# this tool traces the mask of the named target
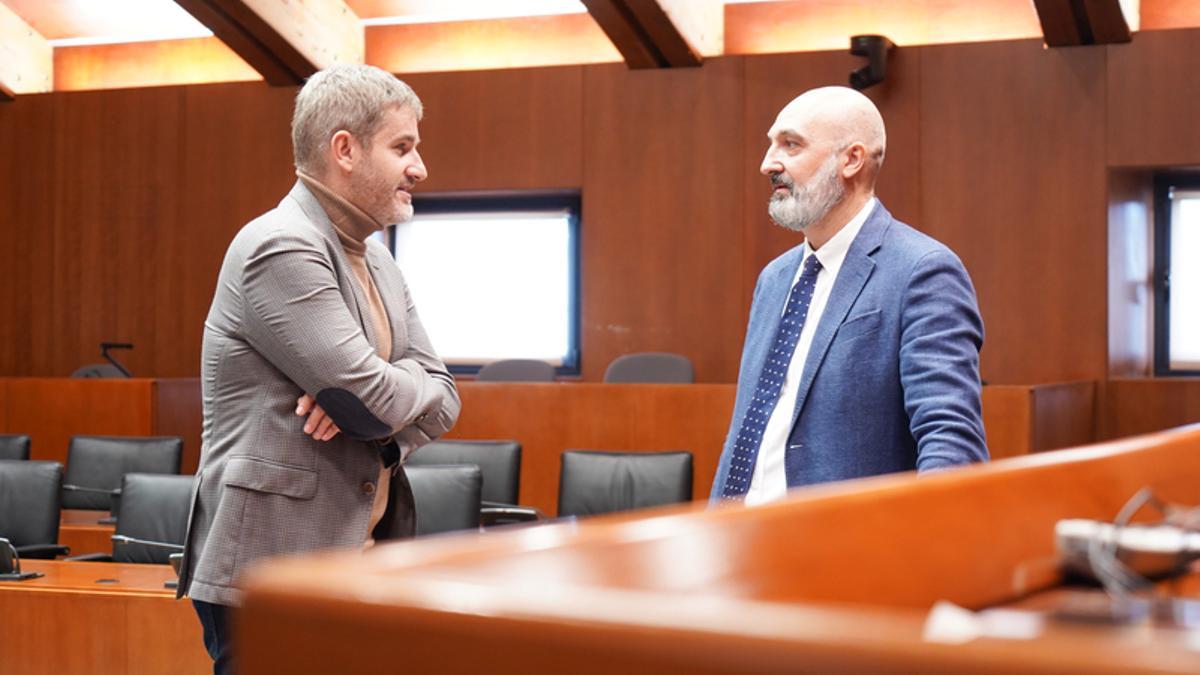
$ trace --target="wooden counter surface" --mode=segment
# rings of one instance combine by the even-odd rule
[[[212,665],[203,647],[200,624],[189,601],[175,599],[175,590],[165,588],[163,583],[176,577],[168,565],[24,560],[22,570],[43,572],[43,577],[17,582],[0,582],[0,616],[5,617],[0,635],[0,658],[4,672],[26,675],[59,675],[63,673],[103,673],[110,675],[154,673],[197,674],[211,672]]]
[[[1148,624],[1102,625],[1044,619],[1026,640],[987,635],[958,645],[925,639],[930,607],[943,600],[974,611],[1044,598],[1043,613],[1065,597],[1054,548],[1053,525],[1062,518],[1111,519],[1138,489],[1150,485],[1161,499],[1180,504],[1200,504],[1200,425],[1114,442],[993,462],[925,476],[893,475],[797,490],[785,501],[752,508],[687,505],[531,527],[386,544],[364,554],[334,553],[268,562],[249,575],[240,636],[255,647],[246,653],[244,674],[372,671],[402,652],[406,668],[444,672],[533,673],[693,673],[800,672],[823,673],[1194,673],[1200,670],[1200,629]]]

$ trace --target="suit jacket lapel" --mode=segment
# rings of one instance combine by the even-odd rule
[[[772,347],[791,288],[793,280],[803,257],[804,245],[799,245],[788,251],[786,260],[774,270],[772,274],[761,281],[760,291],[761,295],[754,306],[755,316],[751,317],[750,325],[758,331],[766,333],[748,336],[747,344],[754,345],[755,349],[747,363],[747,373],[751,375],[748,381],[751,393],[760,376],[767,357]]]
[[[842,264],[828,300],[820,318],[805,364],[792,416],[791,427],[795,425],[816,376],[823,362],[834,336],[867,282],[875,267],[875,263],[870,256],[878,249],[885,233],[892,220],[890,213],[879,203],[875,208],[852,243]]]
[[[348,307],[354,314],[370,345],[377,349],[378,340],[372,322],[368,319],[369,313],[368,304],[363,290],[355,280],[354,273],[332,223],[324,209],[316,198],[302,182],[298,180],[289,195],[297,201],[305,213],[327,241],[339,276],[339,287]]]

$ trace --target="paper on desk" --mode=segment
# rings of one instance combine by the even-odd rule
[[[1018,610],[992,609],[974,612],[946,601],[940,601],[931,608],[923,629],[923,639],[928,642],[951,644],[962,644],[981,637],[1018,640],[1036,638],[1042,633],[1043,619],[1040,614]]]

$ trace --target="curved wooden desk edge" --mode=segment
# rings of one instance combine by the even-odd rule
[[[845,669],[861,657],[878,667],[871,654],[888,654],[889,662],[952,671],[965,652],[919,640],[925,609],[942,598],[974,609],[1001,603],[1058,583],[1052,531],[1055,520],[1068,517],[1109,518],[1139,488],[1151,484],[1164,499],[1195,503],[1200,497],[1200,425],[1105,444],[1019,458],[927,476],[888,476],[800,490],[787,501],[753,509],[711,509],[702,504],[520,530],[385,545],[367,554],[331,554],[271,562],[246,578],[246,624],[256,636],[265,617],[339,617],[333,624],[362,630],[373,621],[426,636],[514,641],[543,649],[582,640],[567,658],[577,659],[606,643],[624,653],[640,649],[699,673],[696,654],[716,672],[734,672],[721,655],[747,641],[756,643],[765,668],[799,655]],[[1059,659],[1044,644],[979,641],[968,652],[974,667],[992,649],[1007,669],[1067,672],[1186,671],[1178,659],[1189,650],[1165,649],[1150,655],[1095,641],[1090,634],[1059,630],[1054,638]],[[638,648],[631,641],[651,640]]]

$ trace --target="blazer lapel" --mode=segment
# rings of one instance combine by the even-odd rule
[[[377,338],[372,322],[368,320],[369,310],[364,292],[356,281],[343,247],[326,212],[317,199],[302,182],[298,180],[289,195],[297,201],[310,220],[326,240],[337,270],[339,287],[349,309],[353,312],[369,343],[373,348],[377,348]]]
[[[772,346],[791,288],[792,282],[803,257],[804,246],[802,244],[794,247],[785,254],[787,258],[769,276],[762,279],[760,289],[761,296],[752,308],[755,313],[750,322],[756,334],[748,336],[746,343],[754,348],[746,364],[750,391],[754,390]]]
[[[874,270],[876,264],[870,256],[879,248],[883,236],[892,220],[890,213],[879,202],[852,243],[839,272],[821,317],[808,354],[799,388],[790,426],[794,427],[816,376],[823,362],[834,336]]]

